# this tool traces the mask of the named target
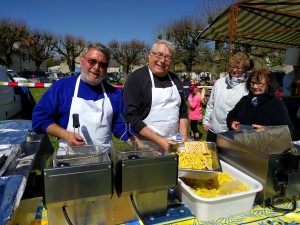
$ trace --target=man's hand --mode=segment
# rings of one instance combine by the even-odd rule
[[[84,139],[79,135],[77,133],[69,132],[71,133],[67,136],[71,137],[67,140],[66,140],[69,146],[75,146],[84,145],[85,143]]]
[[[139,148],[149,148],[145,143],[136,136],[134,136],[130,137],[127,141],[127,143],[132,147],[134,147],[134,149]]]
[[[46,129],[47,134],[51,135],[64,140],[69,144],[67,145],[73,146],[84,145],[85,143],[84,139],[78,134],[67,130],[61,127],[57,124],[50,124],[52,125],[48,126],[47,131]]]
[[[169,149],[170,145],[174,145],[178,144],[177,142],[161,137],[160,137],[158,141],[157,140],[157,144],[164,150],[167,151]]]

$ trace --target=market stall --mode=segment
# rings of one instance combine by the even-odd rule
[[[293,173],[287,181],[285,194],[289,198],[285,201],[272,202],[280,211],[261,203],[266,198],[274,194],[273,190],[277,186],[261,175],[260,164],[259,157],[254,158],[253,167],[242,167],[250,164],[246,161],[252,159],[246,154],[254,154],[248,148],[224,135],[219,135],[217,141],[218,155],[214,144],[202,142],[194,142],[187,145],[180,144],[165,155],[160,155],[152,149],[119,146],[114,146],[114,150],[110,158],[96,163],[82,163],[78,165],[72,165],[69,158],[64,157],[58,161],[64,166],[52,166],[44,169],[44,195],[35,197],[25,198],[26,193],[25,186],[31,186],[28,177],[30,171],[43,165],[43,158],[38,155],[54,150],[47,136],[39,135],[29,132],[31,127],[29,121],[5,121],[0,124],[1,146],[14,144],[21,147],[21,155],[17,155],[11,164],[1,176],[1,219],[2,224],[19,225],[32,223],[57,224],[219,224],[239,224],[255,222],[262,223],[288,222],[293,225],[300,222],[299,195],[299,157],[293,158]],[[210,180],[210,174],[218,174],[222,171],[229,173],[233,178],[246,184],[251,189],[245,191],[212,198],[205,198],[197,195],[183,182],[184,178],[188,178],[196,174]],[[188,145],[191,150],[201,146],[209,150],[204,154],[215,159],[211,169],[189,169],[178,167],[181,153],[186,151]],[[289,153],[284,152],[280,159],[280,168],[284,165]],[[284,139],[284,149],[291,147],[290,140]],[[262,193],[271,192],[262,198]],[[73,155],[72,160],[80,160]],[[237,159],[236,155],[240,155],[241,159]],[[290,138],[284,134],[283,138]],[[223,154],[230,151],[232,154]],[[103,158],[98,155],[98,160]]]
[[[286,49],[300,46],[299,32],[300,28],[300,0],[271,0],[267,1],[263,0],[242,0],[231,5],[221,14],[205,29],[199,34],[198,38],[223,42],[227,42],[229,45],[229,58],[231,57],[232,51],[232,46],[234,43],[278,49]]]

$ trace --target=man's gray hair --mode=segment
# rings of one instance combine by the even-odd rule
[[[156,49],[157,45],[161,45],[162,44],[166,46],[170,51],[172,55],[173,56],[174,56],[176,51],[176,47],[172,42],[165,40],[158,40],[158,41],[154,43],[151,49],[151,51],[156,51]]]
[[[85,56],[89,50],[93,48],[98,50],[103,53],[108,60],[109,62],[111,58],[111,54],[109,49],[105,46],[99,43],[88,43],[84,48],[82,52],[81,51],[81,56]]]

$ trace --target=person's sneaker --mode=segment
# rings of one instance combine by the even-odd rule
[[[194,137],[190,136],[189,138],[188,136],[188,141],[194,141]]]

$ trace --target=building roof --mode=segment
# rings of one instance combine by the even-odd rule
[[[198,38],[227,42],[231,45],[233,43],[248,44],[248,45],[272,48],[277,49],[286,49],[292,47],[300,47],[300,0],[245,0],[231,5],[204,30],[199,34]]]

